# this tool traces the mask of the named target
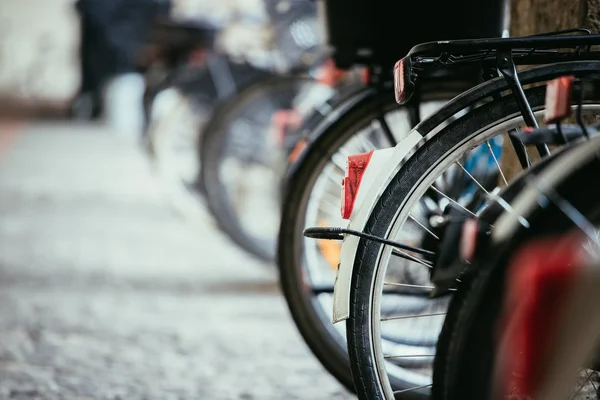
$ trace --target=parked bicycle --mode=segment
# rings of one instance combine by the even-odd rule
[[[257,232],[257,228],[263,227],[271,217],[278,221],[277,207],[260,207],[265,221],[244,220],[249,216],[256,216],[256,212],[249,212],[242,207],[258,198],[276,201],[272,187],[276,179],[281,152],[290,151],[278,148],[269,135],[272,114],[278,109],[291,109],[293,104],[306,98],[310,87],[318,85],[313,74],[324,59],[314,13],[314,5],[306,2],[294,3],[285,9],[279,6],[281,1],[265,2],[273,29],[274,45],[257,67],[249,63],[239,64],[224,56],[212,55],[207,59],[207,67],[202,73],[176,74],[176,80],[165,83],[157,89],[176,98],[176,112],[168,111],[156,115],[165,115],[152,124],[149,135],[158,171],[166,185],[170,200],[183,215],[193,218],[204,216],[207,207],[220,229],[245,250],[263,260],[273,260],[273,234]],[[244,171],[243,179],[236,179],[237,171]],[[255,175],[259,178],[251,185],[242,185],[252,180]],[[164,92],[165,87],[176,88],[168,93]]]
[[[432,42],[416,46],[395,66],[396,97],[400,104],[410,100],[425,73],[440,70],[476,66],[492,79],[460,95],[415,127],[395,149],[350,157],[345,182],[344,204],[350,217],[348,228],[338,229],[317,228],[305,231],[307,235],[318,238],[343,240],[334,296],[334,318],[338,321],[347,319],[348,348],[357,392],[362,399],[428,397],[431,392],[431,372],[438,336],[445,318],[449,325],[457,316],[446,307],[459,277],[447,265],[457,248],[445,240],[455,227],[451,222],[464,215],[477,216],[486,210],[486,196],[491,196],[513,179],[501,169],[501,160],[513,156],[524,170],[536,165],[534,161],[552,155],[546,144],[538,144],[534,153],[525,149],[520,141],[507,133],[524,126],[537,127],[539,117],[544,108],[545,82],[566,73],[575,76],[577,91],[582,97],[581,118],[598,114],[598,93],[594,88],[600,54],[589,47],[600,42],[600,36],[576,29],[543,35],[508,39],[482,39]],[[515,65],[548,64],[517,73]]]
[[[344,325],[330,323],[338,317],[332,306],[334,299],[334,281],[337,273],[341,247],[339,242],[324,240],[306,240],[301,233],[307,227],[341,225],[344,221],[340,213],[339,194],[348,155],[391,147],[403,141],[412,128],[459,93],[477,84],[480,80],[479,71],[464,69],[432,74],[422,88],[421,95],[401,107],[394,101],[393,66],[398,57],[419,41],[419,37],[432,39],[443,32],[455,37],[486,36],[501,36],[503,27],[502,2],[490,4],[483,15],[483,19],[469,25],[469,33],[462,30],[460,9],[467,4],[458,5],[451,11],[446,4],[440,7],[453,18],[433,24],[435,32],[425,30],[405,35],[399,28],[396,19],[400,15],[430,15],[421,13],[423,5],[385,2],[368,3],[357,1],[333,1],[319,2],[325,9],[324,18],[330,45],[337,67],[366,66],[365,84],[351,86],[316,111],[315,118],[300,129],[306,133],[298,145],[295,161],[289,166],[278,245],[278,263],[282,288],[294,320],[309,347],[329,372],[350,390],[354,390],[349,364]],[[395,46],[384,46],[391,38],[398,38]],[[473,3],[473,13],[482,5]]]
[[[449,309],[456,311],[448,314],[438,346],[434,376],[434,399],[459,399],[466,395],[481,398],[586,398],[598,398],[597,338],[600,331],[600,321],[590,304],[595,298],[598,289],[592,286],[599,279],[597,264],[600,246],[597,233],[599,200],[598,193],[583,189],[596,179],[600,166],[598,155],[600,147],[597,117],[587,121],[580,118],[577,125],[563,123],[570,114],[571,77],[566,76],[551,82],[548,89],[546,118],[551,125],[518,133],[517,137],[525,144],[568,145],[546,159],[542,168],[523,173],[519,180],[521,184],[510,189],[516,194],[505,200],[492,226],[486,221],[466,218],[462,221],[461,238],[463,252],[457,264],[463,270]]]

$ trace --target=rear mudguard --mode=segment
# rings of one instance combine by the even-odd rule
[[[364,231],[373,209],[391,181],[412,154],[441,131],[444,122],[454,115],[492,95],[500,95],[509,88],[505,80],[500,77],[488,81],[470,89],[453,99],[434,114],[417,125],[395,148],[375,151],[368,167],[362,180],[361,185],[348,226],[349,229]],[[353,270],[357,249],[361,239],[354,236],[346,236],[342,243],[340,262],[334,287],[333,323],[348,319],[350,306],[350,292]],[[572,75],[579,77],[594,74],[600,67],[600,61],[575,61],[538,67],[523,71],[519,75],[522,84],[537,82],[544,80],[548,80],[565,75]]]

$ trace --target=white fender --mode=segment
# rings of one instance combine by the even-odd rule
[[[401,166],[403,161],[410,152],[424,137],[414,128],[410,133],[393,148],[376,150],[373,154],[361,182],[353,210],[347,227],[354,230],[363,231],[372,211],[386,188]],[[354,236],[346,235],[342,243],[339,266],[337,272],[334,287],[333,312],[333,324],[349,318],[350,296],[350,289],[355,256],[360,239]]]

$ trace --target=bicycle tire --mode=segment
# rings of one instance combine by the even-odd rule
[[[178,93],[183,106],[196,105],[208,112],[204,124],[197,127],[196,144],[192,147],[199,160],[200,156],[199,145],[203,131],[202,127],[231,99],[238,93],[249,87],[256,82],[260,82],[275,76],[272,72],[258,68],[246,63],[236,63],[227,57],[214,53],[211,57],[224,65],[229,72],[229,79],[233,85],[228,90],[223,90],[224,83],[214,79],[215,75],[206,68],[197,70],[187,68],[183,66],[172,69],[167,77],[153,87],[147,88],[144,97],[144,113],[145,117],[144,140],[144,146],[161,178],[166,174],[162,173],[171,167],[165,159],[164,154],[168,154],[169,150],[163,147],[163,143],[168,142],[169,138],[173,131],[170,124],[164,124],[162,120],[154,118],[153,112],[156,99],[163,93],[172,90]],[[194,219],[200,216],[206,216],[207,210],[204,197],[206,191],[202,179],[184,182],[180,176],[170,177],[166,176],[162,181],[167,198],[177,213],[186,218]],[[177,112],[181,110],[179,104],[171,113],[166,113],[168,118],[177,120]],[[199,167],[194,172],[197,178],[201,178]]]
[[[458,291],[464,293],[458,298],[454,307],[460,310],[448,331],[446,342],[442,344],[446,347],[446,362],[444,366],[444,375],[443,390],[439,391],[434,400],[464,399],[466,395],[484,399],[492,393],[492,372],[494,361],[494,339],[496,322],[500,316],[505,285],[505,277],[512,255],[524,243],[532,239],[564,232],[574,225],[553,206],[546,208],[539,207],[536,196],[529,196],[522,191],[512,205],[521,201],[521,209],[533,210],[526,217],[531,226],[527,229],[519,228],[507,241],[497,243],[497,256],[482,260],[469,278],[470,283],[465,287],[459,286]],[[554,183],[553,188],[563,197],[568,199],[584,215],[597,221],[600,214],[600,198],[581,191],[597,174],[600,169],[600,160],[587,158],[581,154],[583,147],[577,148],[545,170],[539,175],[540,179],[548,181],[560,170],[567,178]],[[596,151],[600,141],[596,140]]]
[[[395,220],[397,213],[408,199],[415,187],[419,185],[423,177],[442,159],[448,156],[451,152],[469,139],[475,139],[480,131],[520,114],[517,105],[512,96],[504,96],[475,109],[447,126],[434,136],[424,141],[411,157],[407,159],[386,189],[373,210],[364,231],[378,237],[384,237]],[[378,379],[377,367],[371,355],[372,343],[370,338],[371,328],[369,307],[381,245],[371,241],[361,240],[356,255],[351,286],[350,316],[347,322],[347,328],[350,358],[354,361],[351,365],[358,396],[362,399],[384,398]],[[525,90],[531,106],[535,109],[543,108],[545,100],[545,87],[535,87]],[[430,387],[424,387],[417,390],[403,393],[402,399],[421,399],[430,397]],[[393,386],[395,390],[405,390],[415,386],[404,382],[397,382]],[[478,87],[471,91],[476,92]]]
[[[298,248],[298,244],[304,241],[303,232],[309,196],[321,171],[327,163],[328,159],[353,137],[360,127],[378,118],[380,114],[403,108],[396,104],[391,89],[378,93],[374,91],[363,100],[343,114],[310,144],[310,148],[293,168],[293,174],[288,177],[283,204],[282,219],[278,239],[278,252],[277,263],[279,270],[281,287],[292,317],[303,338],[313,353],[330,374],[349,390],[354,392],[354,386],[350,369],[345,339],[334,327],[332,323],[324,323],[327,319],[311,294],[307,292],[305,280],[303,279],[302,250]],[[424,95],[422,101],[448,100],[458,92],[452,91],[444,92],[445,86],[440,85],[440,92]],[[359,92],[349,91],[350,96]]]
[[[454,294],[449,306],[445,321],[440,333],[436,347],[436,355],[433,365],[433,373],[432,400],[440,400],[444,398],[445,375],[448,368],[447,364],[449,343],[456,329],[458,317],[472,282],[472,275],[468,274],[461,277],[461,282],[460,289]],[[571,146],[566,146],[535,164],[529,169],[523,172],[518,176],[505,188],[498,195],[506,203],[510,204],[527,185],[527,178],[540,174],[554,162],[571,148]],[[485,221],[491,225],[495,223],[505,210],[496,200],[483,211],[479,218]]]
[[[206,189],[205,195],[208,207],[215,219],[219,228],[223,232],[238,246],[261,261],[272,262],[274,258],[275,249],[268,251],[245,232],[229,200],[226,189],[219,175],[219,167],[221,163],[221,156],[220,151],[226,138],[222,133],[231,117],[236,111],[244,108],[252,99],[256,93],[264,92],[274,88],[287,86],[291,88],[301,81],[314,82],[313,78],[303,75],[286,75],[275,77],[250,85],[233,98],[221,109],[215,114],[204,131],[200,141],[201,164],[200,175]]]

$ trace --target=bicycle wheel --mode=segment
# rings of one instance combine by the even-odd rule
[[[343,176],[345,160],[348,154],[393,146],[383,127],[384,121],[397,142],[407,133],[416,122],[407,108],[398,106],[394,101],[393,94],[388,90],[378,93],[368,88],[369,94],[359,105],[348,110],[317,139],[298,165],[294,165],[294,174],[289,177],[284,198],[278,245],[278,264],[282,289],[292,316],[305,341],[322,364],[337,380],[350,390],[354,390],[349,366],[344,325],[332,325],[332,294],[340,248],[337,242],[311,240],[303,237],[302,232],[307,227],[319,225],[327,226],[342,223],[339,207],[339,185]],[[445,103],[457,92],[444,92],[440,89],[440,93],[432,93],[425,97],[420,107],[420,115],[427,115]],[[358,95],[360,91],[349,91],[349,98]],[[322,118],[336,112],[334,108]]]
[[[208,119],[212,110],[209,102],[199,101],[188,97],[173,88],[165,91],[159,95],[156,101],[158,105],[155,120],[149,126],[148,131],[154,168],[163,186],[166,197],[176,212],[187,218],[210,217],[203,195],[203,187],[198,184],[198,176],[200,168],[200,162],[197,151],[200,131]]]
[[[392,252],[392,248],[371,241],[361,240],[355,260],[351,290],[350,317],[347,322],[348,343],[354,380],[360,399],[391,398],[427,398],[432,384],[431,364],[435,355],[437,338],[446,314],[450,295],[428,300],[432,287],[429,274],[431,260],[415,254]],[[502,96],[483,104],[473,104],[474,109],[445,126],[432,138],[424,142],[402,166],[379,200],[368,221],[365,231],[376,236],[435,251],[435,243],[438,239],[436,227],[451,209],[457,209],[468,215],[475,215],[484,207],[483,196],[493,192],[501,181],[508,183],[511,177],[506,177],[499,165],[503,140],[508,140],[507,131],[524,126],[518,107],[511,96]],[[389,304],[415,299],[418,295],[425,303],[419,313],[397,315]],[[543,110],[545,95],[545,86],[526,89],[527,97],[538,118]],[[592,97],[584,107],[584,113],[596,113],[600,108],[600,101]],[[402,351],[407,342],[420,345],[427,352]],[[394,287],[399,293],[395,300],[383,295],[384,286],[391,291]]]
[[[505,280],[509,263],[517,251],[526,243],[534,239],[565,233],[577,227],[582,220],[597,228],[600,221],[600,198],[597,193],[582,190],[597,178],[600,166],[597,153],[600,148],[600,138],[594,138],[571,150],[541,173],[537,179],[531,181],[511,204],[513,216],[503,215],[492,235],[495,255],[478,260],[468,287],[458,286],[458,292],[463,294],[452,300],[453,306],[460,310],[446,340],[438,345],[446,348],[446,361],[443,373],[443,390],[438,390],[435,399],[462,399],[466,396],[476,398],[487,398],[492,392],[492,373],[495,360],[497,327],[501,316],[501,308],[506,289]],[[598,398],[598,370],[593,366],[585,370],[583,384],[575,389],[574,398]],[[565,208],[552,201],[557,195],[563,204],[569,204],[576,212],[576,220]],[[528,228],[520,227],[512,221],[517,215],[527,219]],[[597,250],[596,232],[589,242]],[[540,198],[546,198],[548,202],[541,207]],[[546,197],[546,193],[553,195]]]
[[[155,87],[148,91],[145,103],[147,123],[147,142],[154,167],[164,188],[165,196],[177,213],[186,218],[195,219],[212,219],[207,207],[204,196],[205,188],[200,176],[201,161],[199,151],[203,129],[221,104],[253,84],[273,76],[270,72],[259,69],[243,63],[237,63],[219,54],[212,54],[209,68],[199,70],[183,68],[176,69]]]
[[[276,234],[280,219],[280,183],[287,155],[287,150],[279,146],[270,131],[272,115],[279,110],[291,109],[295,98],[306,86],[319,85],[316,81],[306,76],[282,76],[255,84],[246,89],[237,96],[216,115],[204,132],[201,141],[201,176],[206,188],[206,197],[209,208],[222,231],[244,250],[264,261],[274,261]]]
[[[472,281],[470,273],[461,273],[459,290],[454,293],[450,302],[444,323],[438,338],[433,366],[432,391],[432,399],[443,399],[445,395],[445,383],[448,364],[449,343],[456,328],[459,314],[462,310],[463,303],[470,290]],[[535,178],[574,147],[569,144],[558,149],[549,156],[532,165],[529,169],[522,172],[498,193],[497,199],[492,199],[488,205],[478,216],[479,221],[483,221],[489,226],[494,226],[513,201],[525,188],[529,179]],[[490,250],[490,254],[495,254],[496,250]],[[470,267],[470,271],[476,267]]]

